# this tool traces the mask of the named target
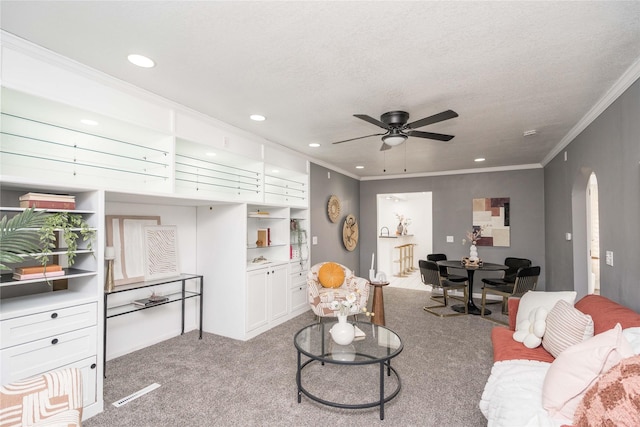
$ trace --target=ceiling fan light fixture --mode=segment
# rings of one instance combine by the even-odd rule
[[[387,145],[392,146],[396,146],[402,144],[407,138],[407,136],[403,134],[395,133],[396,134],[392,133],[388,135],[382,137],[382,141]]]

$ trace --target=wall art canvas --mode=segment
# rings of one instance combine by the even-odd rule
[[[144,249],[145,245],[144,238],[144,227],[150,225],[160,225],[160,216],[106,215],[107,242],[107,246],[113,246],[115,250],[114,269],[114,286],[124,285],[144,280],[145,276]]]
[[[153,280],[170,277],[178,276],[180,273],[178,260],[177,243],[177,226],[146,226],[144,229],[145,251],[145,280]]]
[[[481,239],[477,241],[477,246],[487,246],[510,247],[510,197],[503,197],[501,198],[483,198],[473,199],[473,231],[480,230],[481,234]]]

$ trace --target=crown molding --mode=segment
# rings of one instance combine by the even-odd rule
[[[549,153],[540,163],[545,166],[567,146],[618,98],[637,80],[640,78],[640,56],[623,74],[605,94],[578,122],[561,140]]]
[[[424,173],[406,174],[399,174],[384,176],[372,176],[362,177],[360,181],[386,180],[389,179],[413,178],[456,175],[471,174],[484,173],[501,172],[519,170],[540,169],[544,166],[540,164],[524,164],[522,165],[515,165],[500,167],[453,170]]]

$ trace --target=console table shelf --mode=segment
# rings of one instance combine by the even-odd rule
[[[106,378],[106,358],[107,336],[107,319],[163,305],[180,301],[181,303],[181,335],[184,334],[185,318],[185,300],[192,298],[199,297],[199,339],[202,339],[203,311],[202,301],[203,289],[203,275],[189,274],[182,274],[179,276],[157,280],[133,283],[116,287],[113,291],[104,293],[104,332],[103,336],[104,344],[104,372]],[[144,307],[135,305],[133,302],[110,307],[108,305],[108,297],[113,294],[120,293],[174,283],[181,282],[181,291],[165,295],[169,299]],[[186,291],[186,280],[196,279],[199,283],[198,291]]]

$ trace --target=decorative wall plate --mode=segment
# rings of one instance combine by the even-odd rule
[[[328,214],[329,218],[333,223],[337,222],[338,219],[340,214],[340,202],[337,196],[333,195],[329,197],[328,208]]]
[[[356,247],[358,242],[359,234],[358,225],[355,216],[350,213],[345,219],[343,227],[343,241],[345,248],[349,251],[353,251]]]

